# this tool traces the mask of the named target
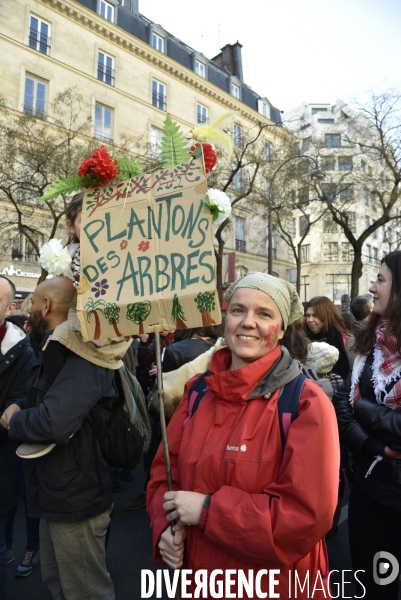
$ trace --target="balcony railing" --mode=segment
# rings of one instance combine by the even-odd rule
[[[237,251],[246,252],[246,242],[245,240],[237,239],[235,241],[235,246]]]
[[[208,124],[209,122],[209,120],[207,116],[199,112],[197,114],[197,124]]]
[[[23,107],[23,111],[25,114],[29,114],[43,120],[46,120],[46,114],[43,109],[29,105],[24,105]]]
[[[105,136],[104,135],[100,133],[95,131],[94,134],[94,138],[105,143],[112,144],[113,142],[113,138]]]
[[[151,155],[151,158],[154,160],[160,160],[161,158],[161,146],[151,145],[150,151]]]
[[[29,46],[34,49],[48,56],[50,49],[50,43],[51,37],[43,34],[32,28],[30,28],[29,39]]]
[[[166,111],[166,106],[167,108],[166,101],[166,96],[155,92],[153,92],[152,95],[152,105],[164,111]]]
[[[107,68],[102,65],[98,65],[98,73],[97,78],[101,81],[112,86],[116,85],[115,84],[115,73],[114,69]]]

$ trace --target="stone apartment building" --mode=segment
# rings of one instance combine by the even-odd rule
[[[124,135],[149,146],[152,157],[157,159],[166,112],[170,113],[186,134],[195,124],[211,123],[228,111],[236,111],[231,127],[235,147],[240,148],[247,131],[265,124],[262,138],[265,149],[264,161],[268,163],[275,148],[288,139],[289,135],[278,123],[282,121],[280,113],[267,98],[256,93],[244,81],[240,43],[227,44],[214,59],[209,59],[140,13],[137,0],[15,0],[0,0],[0,50],[4,75],[2,91],[12,110],[25,112],[44,120],[56,94],[68,88],[77,88],[83,96],[92,120],[92,136],[101,143],[119,144]],[[227,254],[235,252],[235,270],[237,275],[250,270],[267,271],[265,221],[255,214],[249,199],[244,199],[235,209],[230,226],[225,232],[225,259],[223,279],[227,279]],[[16,233],[7,256],[1,256],[0,268],[14,280],[22,298],[33,289],[35,280],[31,275],[39,271],[35,255],[28,241]],[[245,169],[236,174],[229,195],[240,194],[247,174]],[[286,254],[275,261],[275,272],[285,278],[289,265]],[[37,237],[46,241],[48,235],[45,224],[39,217],[37,224]],[[266,183],[262,176],[258,181],[258,194],[263,196]]]
[[[380,212],[376,191],[386,190],[385,170],[379,160],[373,161],[361,149],[358,144],[351,141],[358,138],[354,130],[351,134],[349,122],[359,118],[344,101],[337,100],[335,105],[303,102],[300,106],[283,114],[284,124],[299,137],[299,152],[317,159],[320,167],[327,173],[321,190],[335,199],[335,205],[345,207],[349,225],[357,237],[370,226]],[[301,298],[304,302],[317,295],[325,295],[332,299],[336,305],[340,305],[342,295],[350,293],[351,271],[354,250],[339,226],[328,211],[311,229],[303,241],[301,249]],[[366,293],[371,283],[375,281],[382,254],[397,248],[400,235],[399,221],[391,221],[385,227],[381,227],[368,237],[363,246],[363,274],[359,282],[359,293]],[[298,242],[303,233],[305,216],[294,212],[294,225],[295,241]],[[364,133],[363,121],[360,121],[359,137]],[[289,274],[289,279],[295,282],[295,274],[293,269]]]

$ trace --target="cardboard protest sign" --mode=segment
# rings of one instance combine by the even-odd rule
[[[160,170],[140,177],[86,190],[83,205],[81,232],[81,276],[78,292],[77,312],[85,341],[149,332],[206,326],[221,322],[220,308],[216,290],[216,273],[210,210],[203,202],[207,191],[206,179],[201,160],[192,158],[186,163]]]

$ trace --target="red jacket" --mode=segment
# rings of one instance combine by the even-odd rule
[[[278,347],[260,359],[238,370],[228,371],[232,356],[227,348],[214,354],[210,368],[211,374],[206,379],[208,390],[200,403],[197,411],[184,428],[183,424],[188,415],[187,391],[196,378],[187,383],[185,394],[168,427],[168,437],[174,488],[213,494],[209,511],[202,510],[200,526],[187,527],[187,536],[184,569],[240,569],[245,570],[280,569],[278,592],[281,598],[288,598],[289,570],[294,581],[295,569],[302,585],[309,570],[310,592],[298,590],[297,597],[319,599],[329,597],[327,593],[312,590],[319,572],[324,579],[328,571],[327,557],[323,537],[330,528],[338,497],[339,463],[339,448],[337,422],[331,402],[320,388],[311,380],[306,380],[301,395],[298,416],[291,426],[283,453],[277,410],[278,389],[267,399],[262,395],[248,399],[256,387],[260,389],[260,380],[271,378],[271,369],[281,356]],[[164,494],[167,490],[163,453],[160,445],[152,467],[151,480],[148,485],[148,506],[153,532],[154,555],[156,562],[163,565],[157,545],[167,522],[162,507]],[[268,577],[261,577],[261,587],[264,592],[269,592]],[[318,580],[316,588],[323,587]]]

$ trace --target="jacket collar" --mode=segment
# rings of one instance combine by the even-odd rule
[[[13,347],[26,338],[26,334],[17,326],[10,322],[7,322],[6,331],[5,335],[1,343],[0,348],[1,353],[3,356],[7,354]]]
[[[285,347],[277,346],[273,351],[240,369],[232,371],[227,370],[231,363],[231,351],[227,348],[217,351],[214,355],[210,367],[211,375],[206,378],[208,389],[223,399],[240,402],[262,396],[269,398],[275,390],[282,388],[287,383],[295,378],[302,371],[299,362],[292,358]]]

